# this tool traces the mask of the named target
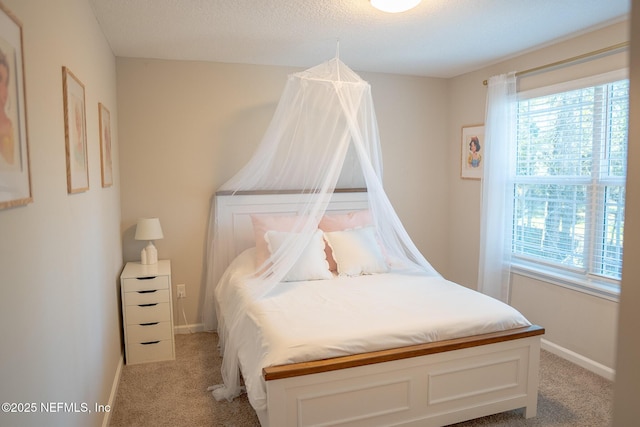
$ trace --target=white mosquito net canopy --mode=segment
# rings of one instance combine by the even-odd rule
[[[366,187],[369,207],[378,238],[392,267],[396,269],[421,270],[430,275],[439,275],[414,245],[386,196],[382,184],[382,163],[380,143],[370,86],[336,57],[310,69],[289,75],[273,118],[261,142],[249,162],[218,190],[232,195],[252,191],[294,190],[304,205],[290,235],[249,280],[256,281],[251,287],[259,298],[268,297],[269,293],[287,274],[312,238],[336,188]],[[227,266],[227,260],[215,255],[221,253],[215,210],[212,203],[209,233],[207,284],[203,310],[205,329],[214,329],[217,321],[223,355],[223,373],[224,385],[214,390],[214,397],[231,399],[240,393],[239,373],[231,336],[240,313],[233,319],[216,319],[215,289]]]

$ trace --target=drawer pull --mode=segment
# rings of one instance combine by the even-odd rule
[[[143,345],[148,345],[157,344],[161,341],[157,340],[155,341],[143,342],[139,344]]]
[[[140,326],[151,326],[159,324],[159,322],[151,322],[147,323],[141,323]]]
[[[138,280],[151,280],[156,278],[158,276],[150,276],[148,277],[141,277],[135,278]]]
[[[149,307],[158,305],[158,303],[150,303],[148,304],[140,304],[137,306],[142,307]]]
[[[141,291],[137,291],[137,293],[141,294],[154,293],[158,291],[156,290],[143,290]]]

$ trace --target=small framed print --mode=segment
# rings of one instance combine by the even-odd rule
[[[99,114],[100,144],[102,188],[103,188],[112,186],[113,182],[112,167],[111,132],[110,119],[110,111],[101,103],[98,104]]]
[[[68,193],[75,193],[87,191],[89,186],[86,127],[85,90],[84,86],[80,81],[68,68],[63,66],[63,83],[64,113],[66,148],[67,174],[67,181]]]
[[[466,179],[481,179],[483,175],[484,161],[483,154],[483,150],[485,142],[484,135],[484,125],[462,126],[461,145],[461,178]]]
[[[0,3],[0,103],[0,169],[0,209],[24,205],[33,201],[31,187],[27,127],[23,45],[22,28],[21,24],[13,14]]]

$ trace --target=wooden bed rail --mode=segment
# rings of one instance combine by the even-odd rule
[[[319,373],[391,361],[468,348],[541,335],[545,334],[545,329],[536,325],[486,334],[415,345],[333,358],[263,368],[263,376],[266,381]]]

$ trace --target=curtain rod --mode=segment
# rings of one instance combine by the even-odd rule
[[[518,77],[551,68],[553,68],[575,62],[592,57],[619,50],[629,47],[629,41],[620,43],[594,51],[586,53],[562,60],[518,72],[516,72],[516,77]],[[484,80],[483,85],[487,85],[489,80]]]

